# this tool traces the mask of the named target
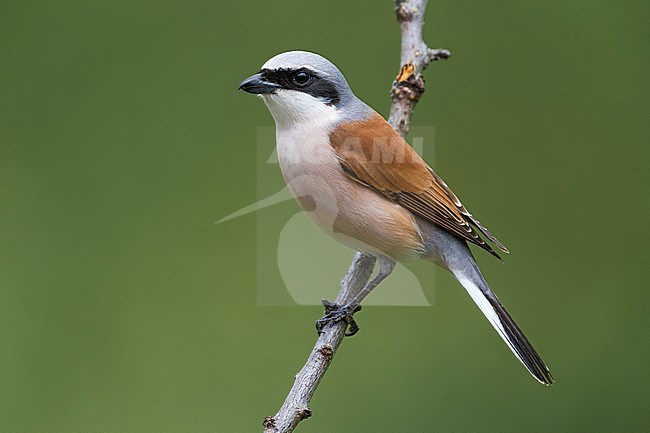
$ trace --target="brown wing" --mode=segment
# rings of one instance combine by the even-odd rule
[[[508,252],[505,246],[501,243],[469,213],[456,196],[445,183],[393,129],[380,115],[375,114],[370,120],[344,123],[338,126],[330,137],[331,144],[344,171],[354,180],[372,189],[404,207],[415,214],[457,236],[481,247],[500,259],[499,255],[481,237],[472,226],[485,236],[504,252]]]

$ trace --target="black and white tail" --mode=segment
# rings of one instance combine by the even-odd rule
[[[468,248],[465,254],[456,255],[455,260],[447,261],[448,268],[464,287],[486,317],[515,355],[538,381],[545,385],[551,385],[554,380],[549,370],[526,337],[489,287],[481,273]]]

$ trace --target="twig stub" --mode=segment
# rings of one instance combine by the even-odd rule
[[[275,420],[273,417],[269,416],[268,416],[266,417],[265,417],[262,424],[266,431],[267,430],[272,429],[274,430],[275,428]]]

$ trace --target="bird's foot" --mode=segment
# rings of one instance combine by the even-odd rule
[[[347,329],[344,336],[353,336],[359,331],[359,327],[354,318],[352,316],[363,308],[359,305],[350,305],[340,306],[325,299],[322,302],[325,308],[325,313],[323,317],[316,321],[316,328],[319,335],[321,334],[324,327],[327,323],[335,323],[341,321],[345,321]]]

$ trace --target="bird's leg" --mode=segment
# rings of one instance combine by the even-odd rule
[[[362,308],[360,304],[366,296],[386,278],[391,274],[394,269],[396,262],[384,256],[378,256],[379,269],[377,273],[350,302],[342,307],[323,298],[323,304],[325,308],[325,315],[316,322],[316,329],[320,335],[324,326],[328,323],[334,323],[343,320],[346,322],[348,329],[344,336],[351,336],[355,334],[359,331],[359,326],[352,316]]]
[[[346,306],[359,306],[362,301],[385,279],[392,273],[396,265],[395,261],[385,256],[378,256],[378,261],[379,268],[378,272],[366,285]]]

